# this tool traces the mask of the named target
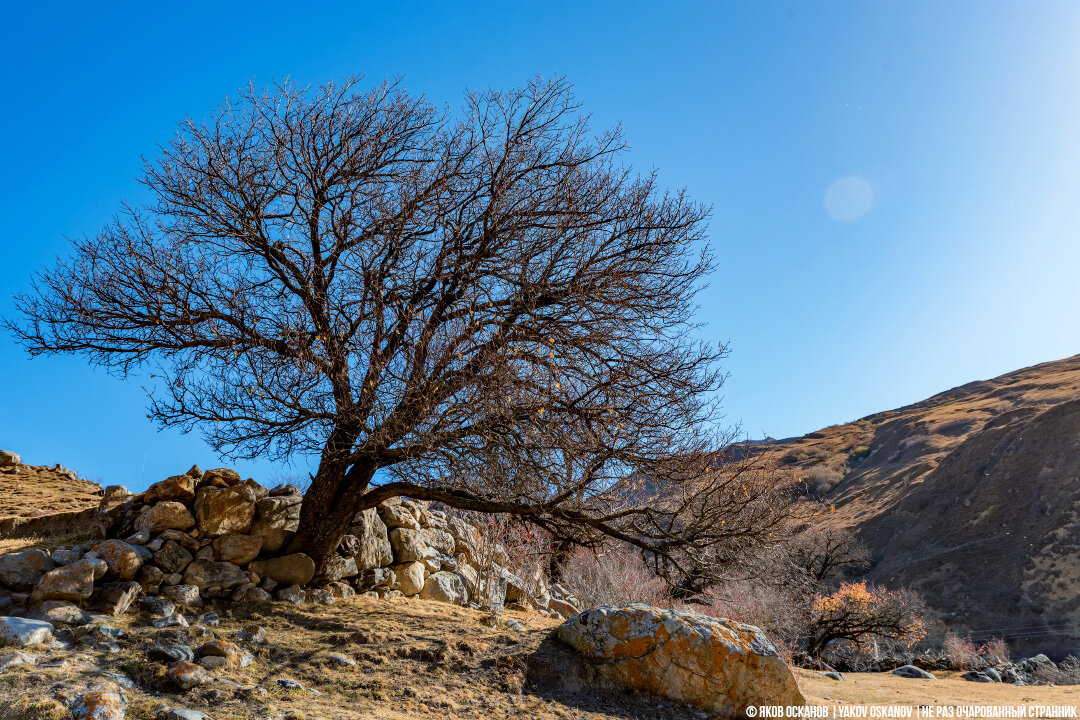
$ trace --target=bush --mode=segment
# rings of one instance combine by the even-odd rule
[[[1009,650],[1006,642],[1000,638],[991,639],[981,644],[975,643],[968,637],[962,637],[951,631],[944,634],[943,649],[953,668],[960,670],[980,670],[1009,660]]]
[[[849,463],[853,464],[857,463],[865,458],[870,454],[872,450],[870,446],[865,444],[856,446],[851,452],[848,459]]]
[[[559,582],[587,608],[604,605],[619,606],[634,602],[638,602],[665,607],[670,601],[665,584],[639,555],[630,549],[611,544],[594,551],[584,548],[577,548],[570,553],[560,567]]]
[[[806,481],[807,492],[812,495],[820,496],[832,489],[843,479],[843,473],[827,465],[817,465],[810,469]]]
[[[904,590],[893,591],[877,587],[870,587],[864,582],[842,583],[838,591],[828,595],[818,595],[812,604],[807,631],[807,655],[816,656],[832,643],[850,644],[859,647],[872,638],[902,642],[909,647],[920,641],[925,634],[924,620],[925,610],[920,598]]]

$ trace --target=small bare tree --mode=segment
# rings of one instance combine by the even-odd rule
[[[715,397],[723,348],[693,340],[693,299],[709,269],[705,207],[658,188],[655,175],[637,177],[621,161],[625,147],[618,129],[593,135],[566,81],[557,78],[506,91],[469,92],[459,113],[438,108],[394,82],[362,91],[355,80],[308,89],[282,84],[262,93],[249,88],[202,123],[189,120],[146,166],[142,180],[154,199],[144,207],[128,207],[101,233],[75,241],[72,256],[37,276],[32,290],[15,298],[24,319],[7,325],[32,354],[76,352],[123,375],[152,365],[161,380],[151,391],[150,415],[164,426],[202,429],[216,450],[238,457],[312,455],[319,457],[292,548],[309,554],[322,570],[355,513],[401,494],[476,511],[514,514],[569,542],[589,544],[606,535],[638,547],[670,573],[691,574],[767,537],[776,526],[772,488],[715,462]],[[611,490],[635,471],[669,488],[664,498],[631,503]]]

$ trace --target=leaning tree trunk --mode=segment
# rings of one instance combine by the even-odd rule
[[[361,503],[363,495],[374,473],[375,467],[354,467],[347,472],[341,463],[323,462],[320,467],[303,499],[298,531],[288,546],[289,552],[303,552],[313,559],[316,567],[315,580],[323,579],[326,566],[334,555],[341,539],[346,533]]]

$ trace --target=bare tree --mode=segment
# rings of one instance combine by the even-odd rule
[[[201,428],[216,450],[236,457],[318,455],[318,465],[303,505],[300,530],[290,547],[311,554],[321,571],[355,513],[399,494],[465,509],[514,514],[574,544],[613,536],[649,553],[667,572],[690,573],[731,549],[765,541],[774,526],[771,487],[714,465],[716,397],[724,348],[693,340],[694,297],[711,265],[706,246],[706,208],[621,164],[625,145],[617,128],[593,136],[566,80],[536,80],[517,90],[467,93],[459,112],[441,109],[393,82],[362,91],[355,80],[308,89],[282,84],[261,93],[250,87],[204,122],[184,121],[173,140],[146,164],[143,181],[154,200],[143,207],[128,207],[100,234],[75,241],[72,256],[36,277],[32,290],[15,299],[24,319],[7,325],[32,354],[76,352],[123,375],[150,367],[162,379],[151,391],[150,415],[166,427]],[[611,489],[634,471],[673,489],[662,502],[615,502]]]
[[[814,588],[819,588],[824,583],[841,579],[850,572],[864,570],[869,566],[870,554],[865,545],[850,531],[840,528],[817,525],[813,525],[792,537],[785,547],[786,557]]]

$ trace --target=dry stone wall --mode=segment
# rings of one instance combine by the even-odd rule
[[[298,528],[303,497],[295,486],[283,485],[269,489],[225,467],[206,471],[196,468],[156,483],[139,495],[117,485],[104,489],[95,522],[102,540],[71,547],[33,549],[0,555],[0,609],[66,602],[113,615],[125,612],[141,596],[158,596],[162,602],[192,607],[209,600],[257,603],[274,601],[329,604],[361,592],[373,598],[408,596],[479,608],[512,605],[558,618],[576,614],[575,601],[559,588],[534,579],[527,585],[497,562],[480,560],[489,554],[505,559],[505,549],[481,553],[482,536],[473,524],[421,502],[399,497],[357,514],[326,571],[326,583],[312,587],[316,564],[305,554],[284,551]]]

